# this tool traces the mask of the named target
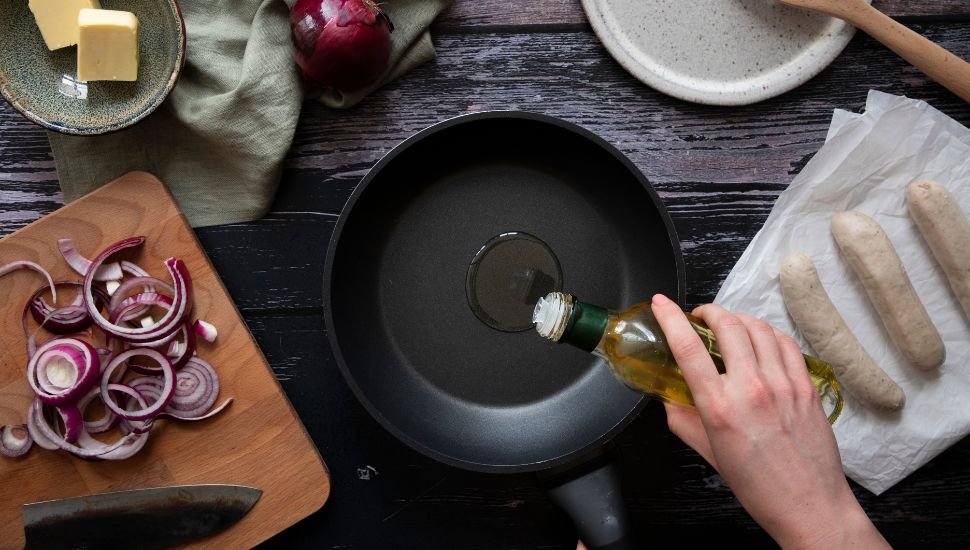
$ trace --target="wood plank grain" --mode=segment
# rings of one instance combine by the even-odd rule
[[[308,102],[287,162],[286,179],[274,207],[277,216],[328,206],[334,212],[340,208],[360,178],[377,159],[414,131],[452,116],[485,109],[521,109],[559,116],[596,132],[628,155],[656,186],[675,219],[687,260],[691,303],[709,300],[770,210],[774,200],[823,143],[834,107],[860,110],[870,88],[924,99],[965,124],[970,123],[970,107],[865,37],[858,37],[831,67],[799,89],[764,103],[740,108],[721,108],[695,105],[673,100],[640,84],[607,57],[593,36],[587,33],[546,33],[535,35],[497,33],[478,36],[442,35],[439,61],[368,100],[366,107],[338,114]],[[956,51],[970,56],[970,28],[932,25],[922,29]],[[282,296],[273,302],[296,308],[296,303]],[[322,266],[322,250],[313,261]],[[310,257],[300,253],[300,266]]]
[[[544,0],[532,2],[510,2],[506,0],[457,0],[448,11],[444,13],[435,25],[441,27],[462,27],[472,29],[478,26],[552,25],[586,25],[587,23],[580,0]],[[964,0],[874,0],[873,5],[893,18],[961,16],[970,15],[970,5]]]
[[[219,331],[216,345],[200,344],[199,355],[216,367],[220,380],[220,400],[232,397],[232,405],[209,422],[180,424],[162,421],[139,454],[124,461],[86,460],[37,447],[21,459],[0,459],[0,475],[8,491],[0,506],[0,547],[23,546],[21,504],[119,490],[198,483],[226,483],[257,487],[264,492],[256,506],[235,526],[201,542],[189,543],[184,547],[243,547],[255,545],[319,509],[330,495],[327,468],[306,433],[180,211],[162,183],[146,173],[131,173],[0,241],[0,264],[26,258],[45,266],[58,281],[78,278],[56,252],[58,238],[72,238],[79,251],[89,256],[122,238],[141,235],[147,238],[130,257],[159,278],[161,265],[170,256],[182,260],[191,276],[192,316],[210,321]],[[34,395],[26,381],[27,351],[19,314],[25,301],[39,285],[37,279],[26,272],[10,274],[2,280],[4,301],[0,329],[0,425],[23,423]]]
[[[261,310],[277,311],[284,310],[304,311],[322,306],[322,276],[327,244],[337,220],[337,214],[314,212],[301,213],[287,212],[273,212],[257,223],[221,226],[197,230],[200,239],[223,278],[237,307],[246,312]]]
[[[270,216],[261,222],[198,231],[220,272],[228,278],[233,297],[243,310],[319,308],[322,300],[319,281],[327,241],[337,213],[361,177],[378,158],[420,128],[453,116],[486,109],[522,109],[558,116],[595,131],[627,154],[657,187],[675,219],[686,254],[691,304],[710,300],[785,186],[822,144],[834,108],[861,109],[869,88],[925,99],[965,124],[970,123],[969,107],[866,37],[857,37],[831,67],[799,89],[763,103],[736,109],[695,105],[668,98],[639,83],[611,60],[590,32],[536,34],[494,33],[439,36],[439,59],[377,93],[357,109],[337,112],[307,101],[287,162],[284,180]],[[34,178],[30,163],[40,162],[44,171],[51,152],[43,149],[43,131],[15,126],[22,135],[16,144],[1,149],[0,191],[4,197],[21,197],[1,215],[28,217],[52,209],[56,191],[49,182],[19,181]],[[961,55],[970,57],[970,28],[958,25],[926,25],[918,28]],[[0,227],[11,228],[23,223],[13,219]],[[261,279],[244,275],[254,269]]]
[[[63,201],[57,182],[53,159],[46,135],[39,127],[29,122],[16,112],[4,101],[0,101],[0,235],[5,235],[37,219],[42,215],[59,207]]]

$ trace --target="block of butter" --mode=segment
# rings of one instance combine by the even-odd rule
[[[48,48],[54,50],[77,44],[79,35],[78,18],[80,9],[95,9],[100,8],[99,0],[29,0],[28,6],[32,13]]]
[[[78,16],[79,30],[78,55],[78,79],[85,81],[113,80],[122,81],[133,81],[137,79],[139,55],[139,45],[138,40],[139,22],[135,15],[129,12],[97,9],[81,9]]]

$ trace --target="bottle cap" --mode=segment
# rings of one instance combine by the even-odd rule
[[[538,300],[532,319],[538,333],[547,339],[558,342],[564,333],[572,313],[573,305],[573,296],[559,292],[553,292]]]

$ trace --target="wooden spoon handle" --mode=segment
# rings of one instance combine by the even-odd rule
[[[864,31],[899,55],[904,59],[966,101],[970,103],[970,64],[937,44],[895,21],[878,10],[866,4],[864,7],[840,10],[839,16]]]

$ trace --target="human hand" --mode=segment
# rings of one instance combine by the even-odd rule
[[[863,543],[865,548],[888,547],[855,498],[845,478],[835,438],[807,372],[802,352],[794,341],[759,319],[731,313],[716,304],[701,306],[693,311],[714,331],[727,372],[719,374],[706,349],[678,305],[661,295],[656,295],[651,306],[694,397],[696,410],[665,403],[670,430],[693,448],[717,470],[750,515],[784,548],[840,548]]]

